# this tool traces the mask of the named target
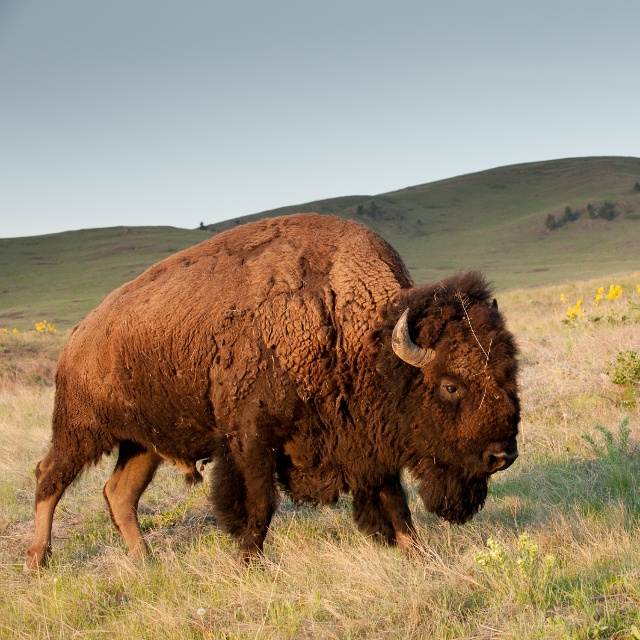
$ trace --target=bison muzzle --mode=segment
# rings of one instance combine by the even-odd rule
[[[147,548],[137,520],[137,503],[163,460],[177,465],[191,482],[202,480],[197,463],[212,462],[210,495],[218,523],[237,540],[243,558],[260,552],[281,491],[300,503],[327,504],[351,492],[354,518],[361,531],[383,542],[409,548],[418,542],[400,477],[404,468],[416,480],[425,508],[452,522],[464,523],[485,504],[488,476],[509,466],[516,459],[519,416],[516,346],[482,276],[475,272],[459,274],[434,284],[415,286],[396,251],[363,225],[329,216],[300,214],[255,222],[228,231],[162,261],[109,295],[72,333],[57,365],[51,448],[37,466],[35,536],[27,552],[26,569],[38,568],[50,554],[53,513],[65,489],[85,467],[118,447],[117,463],[103,491],[113,520],[132,555],[143,555]]]

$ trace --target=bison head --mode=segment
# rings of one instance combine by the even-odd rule
[[[384,369],[385,384],[397,401],[394,420],[404,441],[405,463],[420,482],[420,494],[427,508],[450,521],[465,522],[481,508],[486,497],[488,476],[510,466],[518,455],[516,439],[519,421],[519,404],[517,388],[517,349],[486,283],[478,273],[469,273],[450,278],[439,283],[404,290],[396,296],[385,318],[386,331],[378,332],[379,348],[378,370]]]

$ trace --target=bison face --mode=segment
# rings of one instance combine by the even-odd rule
[[[435,420],[429,431],[438,433],[439,451],[436,456],[448,464],[462,464],[470,476],[487,477],[494,473],[508,468],[518,457],[517,438],[519,418],[519,405],[517,394],[507,390],[512,386],[512,380],[496,378],[496,374],[483,370],[476,376],[467,369],[463,371],[455,365],[455,360],[445,355],[441,358],[435,358],[430,370],[423,373],[423,410],[430,413]]]
[[[448,298],[420,305],[422,313],[407,309],[396,323],[392,335],[392,349],[396,356],[413,368],[410,387],[404,395],[405,417],[410,425],[409,444],[409,464],[421,485],[420,492],[427,508],[454,522],[464,522],[481,507],[486,496],[487,478],[495,472],[508,468],[518,456],[516,440],[520,415],[517,388],[516,348],[512,336],[506,329],[496,305],[484,299],[473,301],[455,293]]]

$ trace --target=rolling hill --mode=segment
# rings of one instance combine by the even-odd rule
[[[635,271],[640,268],[640,158],[599,157],[557,160],[504,167],[376,195],[347,196],[271,210],[190,231],[166,227],[94,229],[34,237],[0,240],[0,327],[16,326],[23,331],[45,317],[63,327],[71,326],[89,312],[109,291],[142,272],[146,267],[172,253],[243,222],[297,212],[312,211],[358,220],[380,233],[399,250],[417,282],[437,279],[461,269],[480,269],[501,289],[562,282]]]
[[[599,157],[557,160],[504,167],[373,196],[353,196],[313,202],[247,216],[240,221],[304,211],[315,211],[360,220],[384,236],[399,250],[417,281],[433,280],[460,269],[482,269],[500,288],[552,283],[638,269],[640,261],[640,158]],[[598,216],[597,211],[606,201],[615,205],[616,214],[611,221]],[[579,217],[551,229],[547,225],[548,215],[561,224],[567,206]],[[214,231],[230,228],[234,220],[207,227]],[[594,218],[586,211],[590,204],[594,208]]]

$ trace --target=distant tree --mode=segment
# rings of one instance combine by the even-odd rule
[[[616,210],[616,204],[605,200],[605,202],[598,210],[598,217],[607,220],[612,220],[616,218],[620,213]]]
[[[591,203],[590,202],[587,206],[587,212],[590,218],[593,219],[598,217],[598,215],[595,209]]]
[[[201,221],[199,225],[199,229],[202,230],[204,230],[205,226],[204,228],[204,223]]]
[[[358,216],[363,216],[373,220],[382,218],[384,216],[385,212],[384,208],[377,205],[373,199],[366,205],[361,204],[357,205],[356,212]]]
[[[545,221],[545,225],[547,229],[551,231],[551,230],[555,229],[558,225],[553,214],[548,214]]]
[[[634,190],[640,192],[640,182],[636,182],[634,186]]]
[[[581,213],[580,211],[573,211],[570,206],[566,206],[564,212],[563,221],[566,222],[577,220],[580,217]]]

